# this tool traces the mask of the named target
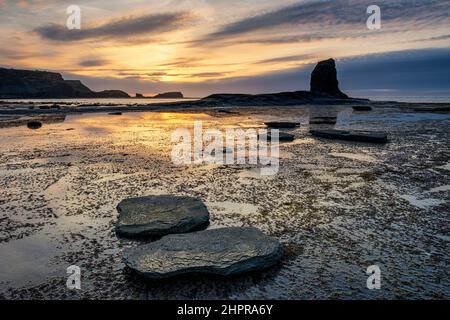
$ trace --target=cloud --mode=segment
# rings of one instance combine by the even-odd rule
[[[329,30],[341,31],[343,30],[352,31],[356,25],[363,32],[367,31],[365,23],[368,16],[367,11],[368,6],[373,4],[373,0],[326,0],[322,1],[310,1],[302,2],[270,12],[243,19],[227,25],[201,39],[202,42],[212,42],[257,32],[272,30],[282,27],[291,26],[289,30],[294,31],[296,27],[301,32],[309,32],[318,31],[317,38],[323,38]],[[378,0],[377,5],[381,7],[383,24],[394,22],[418,25],[436,25],[443,22],[449,22],[448,8],[450,1],[446,0],[418,0],[414,1],[400,0]],[[339,32],[334,32],[338,37]]]
[[[157,77],[166,76],[167,74],[166,72],[162,71],[157,71],[155,72],[147,73],[146,76],[151,77]]]
[[[14,5],[21,8],[41,7],[44,5],[45,1],[46,0],[17,0],[13,1],[9,0],[0,0],[0,7],[7,6],[7,5],[11,6]]]
[[[172,61],[165,63],[159,65],[159,67],[180,67],[184,68],[191,67],[195,67],[201,65],[200,63],[200,59],[191,57],[189,58],[179,58],[173,61]]]
[[[156,72],[145,73],[143,74],[135,72],[134,73],[130,72],[119,72],[118,75],[124,77],[128,79],[136,79],[145,80],[160,81],[162,77],[166,76],[169,77],[177,77],[184,76],[184,77],[188,76],[191,78],[217,78],[226,76],[229,73],[225,72],[207,72],[187,74],[187,73],[174,72],[154,71]]]
[[[87,59],[89,60],[84,60],[79,63],[79,66],[84,67],[96,67],[103,66],[108,64],[108,62],[107,60],[99,59]]]
[[[448,40],[450,39],[450,35],[441,35],[443,36],[439,36],[423,39],[415,40],[412,42],[416,42],[431,41],[437,41]]]
[[[142,35],[153,35],[174,30],[185,24],[185,22],[192,16],[188,13],[184,12],[178,13],[171,13],[151,15],[125,17],[117,20],[110,21],[104,24],[76,30],[69,30],[64,26],[52,24],[36,28],[34,31],[45,39],[64,42],[86,40],[92,39],[117,38],[123,39],[131,36]]]
[[[337,35],[330,34],[326,35],[314,34],[301,34],[303,35],[287,36],[270,37],[262,38],[252,38],[241,41],[238,42],[242,43],[263,44],[282,44],[301,43],[312,42],[312,41],[332,39],[336,37]]]
[[[317,58],[317,55],[311,54],[301,54],[303,55],[298,55],[279,57],[270,59],[262,60],[255,63],[258,64],[270,64],[286,62],[301,62],[302,60],[306,60],[310,59]]]
[[[212,78],[223,77],[227,75],[229,73],[225,72],[205,72],[201,73],[196,73],[192,75],[192,77],[203,78]]]
[[[0,48],[0,57],[4,60],[10,60],[11,62],[15,62],[18,60],[24,60],[38,58],[51,58],[57,56],[57,53],[50,50],[43,50],[39,52],[34,51],[32,50],[20,49],[16,50],[5,48]]]

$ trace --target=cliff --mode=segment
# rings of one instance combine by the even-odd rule
[[[27,98],[129,98],[128,94],[122,91],[116,90],[109,90],[98,92],[93,91],[77,80],[64,80],[61,74],[52,72],[23,70],[0,68],[0,98],[18,98],[22,99]]]

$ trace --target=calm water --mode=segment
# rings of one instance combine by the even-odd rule
[[[51,102],[60,103],[87,104],[92,104],[96,103],[105,104],[125,104],[123,105],[132,104],[155,104],[172,102],[195,101],[201,98],[168,99],[143,99],[129,98],[127,99],[1,99],[2,101],[21,102],[47,103]],[[393,101],[404,102],[427,103],[450,103],[450,96],[381,96],[373,95],[375,96],[357,94],[353,94],[354,97],[365,98],[375,101]]]
[[[399,102],[418,103],[450,103],[450,96],[371,96],[367,96],[367,95],[363,97],[374,101],[395,101]]]
[[[199,99],[146,99],[148,98],[140,99],[133,98],[117,99],[81,99],[78,98],[74,99],[1,99],[4,101],[30,103],[28,102],[39,103],[61,103],[84,104],[94,104],[98,103],[103,104],[125,104],[123,105],[132,104],[157,104],[162,103],[194,101]]]

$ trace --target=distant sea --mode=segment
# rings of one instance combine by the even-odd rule
[[[154,104],[176,102],[185,102],[199,100],[197,99],[143,99],[135,98],[113,99],[106,98],[102,99],[87,99],[77,98],[75,99],[0,99],[3,101],[31,103],[29,102],[40,103],[58,103],[81,104],[97,104],[95,103],[104,104],[121,104],[125,105],[134,104]]]
[[[175,102],[186,102],[199,100],[199,98],[173,99],[140,99],[136,98],[112,99],[105,98],[107,99],[0,99],[1,101],[22,102],[27,103],[31,102],[38,103],[62,103],[85,104],[93,104],[97,103],[102,104],[121,104],[125,105],[134,104],[155,104]],[[395,96],[367,95],[355,94],[351,97],[369,99],[375,101],[389,101],[421,103],[450,103],[450,96],[413,96],[409,95],[401,96]]]
[[[405,96],[382,96],[378,95],[374,96],[366,95],[362,96],[358,95],[353,96],[356,97],[368,99],[375,101],[394,101],[398,102],[419,103],[450,103],[450,96],[410,96],[411,95]]]

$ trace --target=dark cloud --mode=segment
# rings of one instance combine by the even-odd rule
[[[443,89],[450,90],[450,77],[448,77],[448,70],[450,70],[450,48],[435,48],[433,49],[411,50],[369,55],[358,57],[342,59],[339,63],[339,67],[340,75],[343,80],[341,84],[351,90],[356,89],[372,89],[409,90],[419,93],[424,90]]]
[[[56,41],[75,41],[91,39],[106,38],[125,38],[144,34],[149,35],[156,35],[160,33],[170,31],[178,28],[184,24],[189,18],[190,14],[182,12],[183,13],[174,13],[150,15],[135,17],[127,17],[108,22],[102,25],[92,27],[84,28],[83,27],[79,30],[69,30],[64,26],[53,24],[40,27],[34,30],[37,33],[43,38]]]
[[[155,71],[157,72],[153,72],[146,74],[146,75],[150,77],[157,77],[166,76],[167,74],[166,72],[162,71]]]
[[[238,62],[234,63],[226,63],[208,62],[203,59],[205,58],[199,57],[191,57],[189,58],[180,58],[164,63],[158,65],[158,67],[167,67],[171,68],[173,67],[180,68],[184,68],[207,67],[214,67],[216,68],[220,66],[231,66],[240,64]]]
[[[367,30],[364,25],[368,16],[366,11],[369,5],[374,5],[373,0],[326,0],[324,1],[311,1],[303,2],[276,10],[271,12],[247,18],[225,26],[216,32],[210,34],[201,40],[205,42],[220,40],[258,31],[267,30],[290,25],[304,32],[313,31],[307,28],[317,26],[319,31],[326,27],[340,27],[347,26],[347,30],[352,30],[350,26],[358,26],[362,32]],[[450,0],[380,0],[375,3],[381,7],[383,24],[396,21],[416,26],[433,25],[450,21],[449,8]],[[318,34],[319,39],[326,35]]]
[[[99,59],[87,59],[89,60],[84,60],[79,63],[79,66],[84,67],[96,67],[103,66],[108,64],[108,62],[107,60]]]
[[[302,60],[309,59],[316,57],[316,55],[310,54],[301,54],[303,55],[298,55],[279,57],[270,59],[262,60],[255,63],[258,64],[271,64],[283,62],[301,62]]]
[[[264,38],[255,38],[247,39],[243,41],[238,41],[241,43],[265,44],[271,45],[274,44],[282,44],[301,43],[312,42],[310,41],[321,40],[332,39],[340,35],[337,34],[335,35],[330,34],[326,35],[314,34],[301,34],[303,35],[287,36],[278,36],[276,37],[272,36]]]
[[[450,39],[450,35],[441,35],[443,36],[438,36],[424,39],[416,40],[412,41],[414,42],[418,42],[431,41],[439,41],[446,40]],[[406,42],[408,42],[407,40]]]
[[[207,78],[222,77],[228,74],[227,72],[205,72],[203,73],[198,73],[191,75],[194,77],[203,78]]]

